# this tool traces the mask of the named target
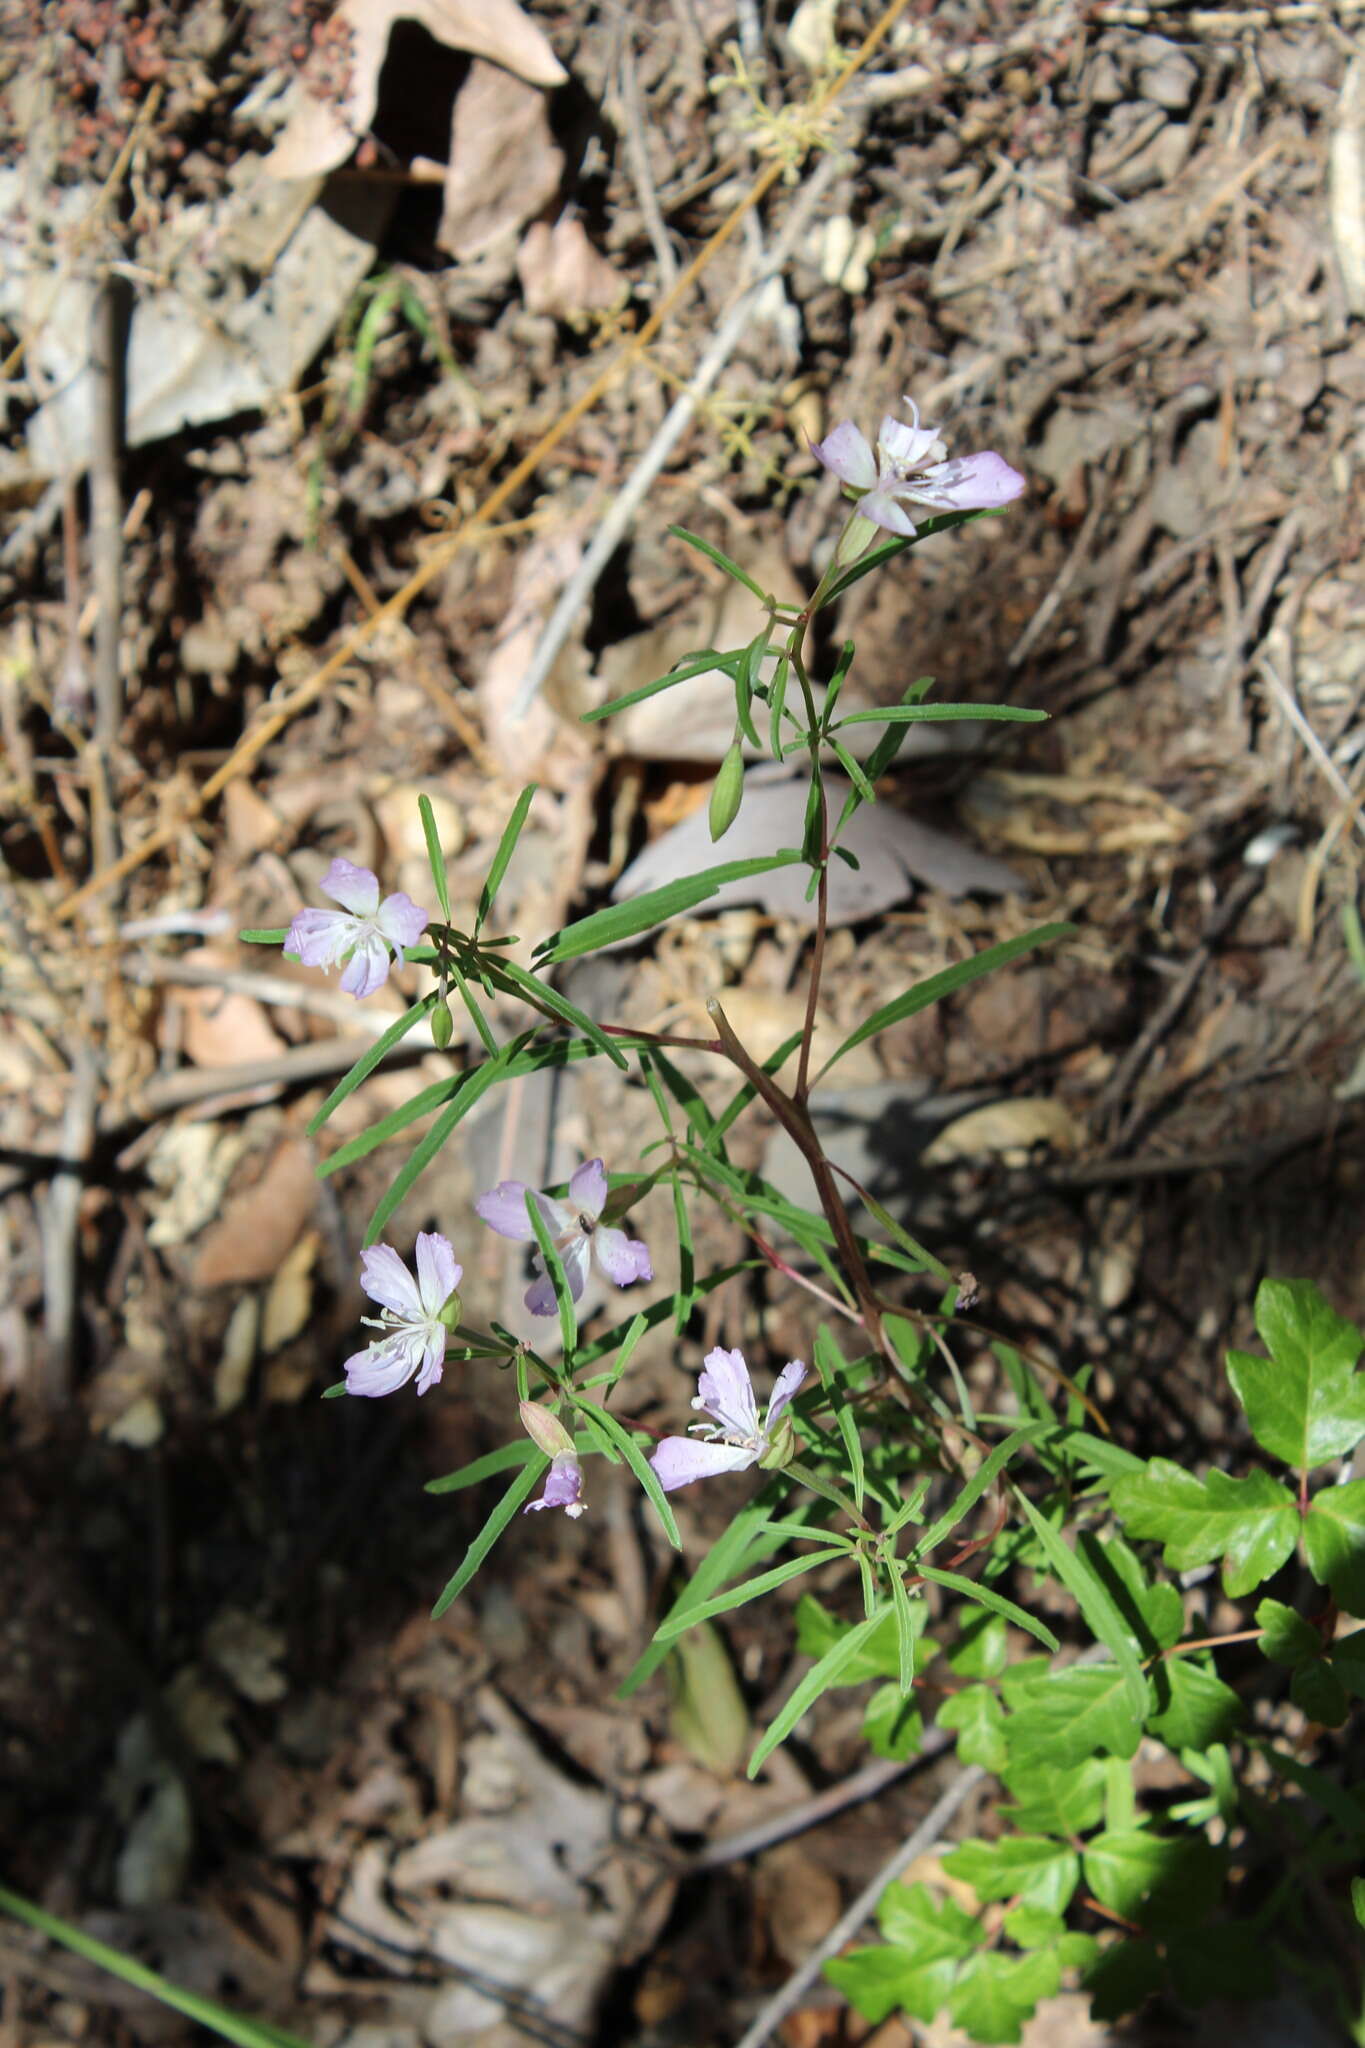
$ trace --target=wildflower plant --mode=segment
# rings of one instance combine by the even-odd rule
[[[812,596],[788,607],[703,538],[672,530],[760,600],[764,623],[746,647],[703,650],[589,718],[604,718],[718,668],[734,685],[734,735],[711,792],[710,830],[721,841],[743,805],[745,748],[803,760],[808,785],[801,844],[715,865],[541,935],[525,968],[495,923],[498,892],[536,792],[526,788],[512,810],[468,931],[454,925],[433,813],[421,800],[435,902],[430,913],[339,860],[322,882],[341,910],[305,910],[282,930],[246,934],[343,972],[342,987],[368,994],[402,957],[435,979],[338,1083],[312,1120],[317,1132],[395,1044],[425,1023],[451,1070],[324,1160],[329,1175],[420,1127],[369,1221],[360,1281],[381,1312],[332,1393],[403,1398],[435,1390],[444,1371],[510,1374],[521,1429],[431,1490],[501,1489],[435,1605],[438,1615],[463,1593],[498,1539],[531,1510],[588,1519],[604,1465],[628,1471],[671,1546],[681,1547],[671,1498],[698,1481],[732,1512],[709,1551],[677,1587],[622,1689],[643,1686],[690,1630],[819,1572],[795,1606],[796,1647],[812,1661],[754,1745],[753,1774],[826,1692],[872,1682],[862,1728],[876,1754],[912,1758],[933,1728],[1006,1792],[1009,1809],[944,1859],[955,1890],[890,1884],[877,1912],[881,1938],[835,1958],[827,1972],[869,2023],[946,2014],[979,2043],[1017,2041],[1025,2017],[1069,1976],[1087,1985],[1100,2018],[1119,2017],[1159,1990],[1182,2005],[1272,1989],[1288,1970],[1364,2039],[1353,1922],[1365,1919],[1365,1800],[1340,1777],[1340,1742],[1365,1683],[1365,1478],[1348,1476],[1365,1431],[1364,1339],[1305,1282],[1265,1281],[1256,1302],[1264,1355],[1232,1354],[1227,1371],[1247,1429],[1237,1470],[1196,1471],[1119,1447],[1088,1382],[995,1339],[1003,1395],[993,1412],[978,1409],[953,1347],[982,1332],[964,1313],[973,1288],[826,1158],[810,1109],[812,1089],[854,1048],[1070,930],[1052,923],[968,957],[884,1000],[818,1061],[812,1047],[826,963],[831,863],[857,861],[841,841],[915,724],[928,720],[1032,721],[1042,714],[1004,703],[936,703],[922,678],[889,707],[845,709],[852,644],[817,678],[808,653],[812,624],[864,576],[891,570],[908,547],[1008,507],[1024,479],[996,452],[953,456],[912,405],[910,423],[888,414],[872,444],[852,421],[838,424],[813,451],[854,499]],[[588,1015],[555,985],[559,967],[703,907],[724,884],[790,866],[804,867],[813,913],[802,1028],[762,1060],[741,1041],[717,992],[707,1035],[689,1041]],[[505,1081],[596,1058],[652,1101],[660,1135],[640,1159],[584,1160],[562,1188],[504,1181],[416,1241],[413,1266],[385,1236],[399,1207],[476,1104]],[[459,1265],[486,1228],[534,1259],[526,1307],[558,1340],[538,1343],[463,1322]],[[810,1315],[802,1359],[763,1358],[752,1330],[701,1352],[701,1317],[737,1312],[741,1276],[776,1268],[803,1291]],[[808,1166],[816,1200],[802,1206],[737,1160],[730,1134],[757,1114],[782,1126]],[[680,1371],[676,1403],[662,1411],[632,1395],[631,1364],[644,1335],[671,1327]],[[693,1216],[708,1201],[745,1230],[749,1256],[719,1272],[699,1268]],[[631,1231],[632,1210],[656,1187],[672,1197],[672,1241]],[[718,1108],[669,1057],[681,1043],[731,1084]],[[622,1296],[586,1330],[579,1324],[592,1262]],[[1276,1740],[1262,1705],[1277,1689],[1300,1719],[1295,1745]],[[1174,1795],[1146,1793],[1134,1760],[1156,1752]],[[1205,1615],[1214,1572],[1240,1616]],[[848,780],[836,812],[824,782],[829,759]],[[848,742],[868,722],[881,730],[864,760]],[[454,1003],[470,1026],[454,1047]]]

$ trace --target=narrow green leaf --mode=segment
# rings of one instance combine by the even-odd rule
[[[427,795],[423,793],[418,796],[418,806],[433,882],[444,920],[448,926],[451,919],[451,911],[445,861],[432,805]]]
[[[747,1776],[754,1778],[768,1757],[784,1740],[814,1702],[839,1681],[841,1672],[856,1657],[890,1608],[883,1607],[854,1627],[825,1654],[794,1690],[760,1740],[748,1765]]]
[[[398,1043],[425,1017],[429,1016],[439,1001],[439,991],[432,990],[414,1004],[372,1043],[336,1085],[306,1127],[309,1135],[315,1135],[324,1125],[339,1105],[362,1084]]]
[[[552,1011],[556,1017],[575,1028],[590,1040],[596,1051],[603,1054],[625,1072],[630,1064],[625,1056],[625,1048],[635,1042],[627,1038],[608,1037],[593,1020],[559,991],[509,960],[489,964],[488,971],[495,982]]]
[[[816,1331],[813,1350],[814,1360],[829,1400],[845,1450],[855,1506],[861,1511],[865,1493],[865,1465],[863,1448],[855,1414],[849,1403],[843,1383],[847,1372],[847,1361],[828,1326],[821,1324]]]
[[[554,1293],[564,1356],[566,1365],[572,1360],[577,1338],[577,1315],[560,1251],[542,1213],[535,1191],[528,1188],[524,1191],[524,1205],[542,1259]]]
[[[500,1050],[497,1040],[477,999],[469,987],[467,981],[458,964],[452,960],[450,964],[450,972],[458,993],[487,1052],[495,1056]]]
[[[541,1455],[528,1438],[502,1445],[452,1473],[427,1482],[424,1491],[438,1495],[464,1490],[509,1469],[522,1466]]]
[[[1055,1575],[1072,1594],[1096,1639],[1108,1648],[1124,1680],[1131,1707],[1137,1719],[1143,1720],[1150,1709],[1150,1690],[1128,1628],[1110,1592],[1086,1561],[1070,1548],[1022,1490],[1015,1487],[1013,1495],[1027,1517]]]
[[[669,1610],[666,1622],[699,1606],[715,1589],[738,1570],[750,1550],[759,1558],[771,1555],[781,1546],[782,1538],[765,1538],[761,1531],[780,1488],[771,1479],[757,1497],[738,1513],[719,1536]],[[668,1655],[668,1643],[655,1637],[618,1688],[618,1698],[631,1696],[654,1672]]]
[[[98,1967],[241,2048],[309,2048],[306,2042],[269,2022],[238,2015],[197,1992],[184,1987],[5,1888],[0,1888],[0,1909]]]
[[[991,1587],[957,1573],[917,1563],[915,1568],[922,1577],[959,1593],[972,1602],[1002,1616],[1027,1632],[1055,1653],[1061,1646],[1046,1625]]]
[[[573,1407],[588,1428],[601,1434],[625,1461],[647,1495],[671,1546],[679,1552],[682,1547],[674,1516],[657,1476],[641,1451],[633,1436],[608,1409],[575,1399]]]
[[[286,937],[288,928],[238,930],[237,936],[240,942],[270,945],[281,945]]]
[[[791,665],[788,655],[780,655],[769,690],[769,748],[774,759],[781,761],[784,752],[781,729],[787,691],[791,673]]]
[[[679,1279],[675,1299],[674,1323],[677,1334],[681,1335],[690,1320],[696,1302],[696,1268],[691,1223],[681,1176],[675,1173],[672,1178],[672,1193],[679,1258]]]
[[[890,1002],[880,1007],[849,1035],[819,1070],[819,1079],[848,1052],[890,1027],[1027,953],[1075,933],[1075,926],[1056,922],[998,944],[923,981]]]
[[[438,1619],[444,1614],[470,1583],[506,1527],[529,1497],[548,1469],[550,1460],[537,1452],[532,1460],[518,1473],[467,1550],[462,1563],[447,1584],[432,1610],[432,1620]]]
[[[895,705],[856,711],[846,714],[832,730],[841,730],[848,726],[871,723],[903,725],[927,722],[980,721],[1030,723],[1045,722],[1049,716],[1045,710],[997,704],[935,704]]]
[[[538,786],[532,782],[523,789],[516,802],[500,840],[478,901],[475,925],[475,937],[491,912],[494,901],[523,828]]]
[[[597,722],[633,706],[696,676],[714,670],[721,670],[733,676],[740,658],[738,654],[706,650],[678,665],[664,676],[582,714],[580,723]]]
[[[405,1199],[411,1188],[476,1102],[506,1075],[510,1062],[511,1045],[502,1053],[462,1076],[459,1090],[398,1169],[389,1187],[372,1214],[364,1240],[366,1246],[376,1242],[389,1219]]]
[[[705,1621],[756,1598],[847,1554],[844,1547],[831,1547],[791,1560],[751,1579],[732,1586],[687,1610],[680,1616],[671,1616],[660,1623],[654,1640],[669,1643],[696,1622]],[[819,1532],[807,1532],[813,1536]]]
[[[831,736],[828,743],[853,787],[854,794],[864,803],[874,803],[876,799],[873,785],[856,759],[843,744]],[[845,805],[850,801],[846,797]]]
[[[801,856],[789,849],[774,855],[725,863],[597,911],[552,935],[538,947],[538,965],[542,967],[568,960],[642,934],[666,920],[709,899],[730,882],[748,879],[799,863]]]
[[[766,607],[770,601],[768,596],[754,580],[724,552],[693,532],[679,525],[670,525],[667,530],[673,536],[708,558],[728,576],[748,589]]]
[[[771,630],[769,623],[755,638],[744,651],[735,672],[737,722],[744,736],[754,748],[761,749],[762,743],[752,717],[752,700],[755,683],[760,678],[762,661],[767,652]]]
[[[1039,1431],[1041,1425],[1034,1423],[1017,1429],[991,1452],[955,1499],[918,1542],[914,1553],[916,1560],[927,1556],[942,1543],[990,1488],[1018,1449]]]
[[[898,1657],[897,1680],[902,1697],[908,1697],[913,1689],[916,1642],[924,1623],[925,1609],[922,1597],[912,1604],[901,1569],[893,1558],[890,1565],[892,1604],[896,1621]]]

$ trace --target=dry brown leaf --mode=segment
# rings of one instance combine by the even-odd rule
[[[268,1279],[277,1271],[305,1225],[316,1200],[317,1186],[309,1153],[300,1142],[288,1138],[278,1146],[256,1185],[230,1198],[219,1221],[203,1234],[192,1282],[198,1289]]]
[[[850,924],[889,908],[912,892],[912,878],[956,897],[968,893],[1000,894],[1020,889],[1020,879],[1000,861],[949,834],[924,825],[883,802],[858,810],[839,841],[860,861],[856,871],[835,859],[829,869],[829,917],[831,925]],[[717,847],[711,840],[705,812],[698,811],[650,846],[618,879],[612,895],[621,901],[718,864],[768,854],[774,849],[802,843],[807,784],[804,779],[773,781],[767,766],[746,772],[743,803],[737,820]],[[795,865],[723,886],[704,906],[707,912],[755,900],[771,913],[813,926],[816,907],[805,898],[808,870]],[[836,775],[823,778],[832,817],[837,819],[850,786]]]
[[[527,311],[571,322],[590,311],[611,309],[625,298],[629,287],[607,258],[596,249],[577,215],[564,215],[551,227],[543,221],[534,222],[524,237],[517,255],[517,267]]]
[[[274,1028],[260,1003],[246,994],[209,987],[188,987],[178,992],[177,999],[184,1013],[183,1052],[194,1065],[211,1068],[235,1066],[275,1058],[286,1049],[285,1042]],[[185,957],[191,964],[213,968],[226,968],[230,963],[222,952],[212,948],[197,948]]]
[[[312,1271],[321,1242],[318,1232],[310,1230],[305,1232],[285,1257],[269,1286],[261,1318],[260,1349],[266,1357],[277,1351],[301,1332],[308,1320],[313,1298]]]
[[[343,163],[370,128],[377,104],[378,85],[393,25],[399,19],[418,21],[438,42],[501,66],[533,85],[548,88],[563,84],[567,75],[542,34],[512,0],[342,0],[329,22],[323,63],[334,70],[339,51],[349,60],[345,92],[328,91],[321,70],[302,74],[297,105],[273,151],[264,159],[264,171],[275,177],[289,179],[321,175]]]
[[[441,225],[437,244],[459,260],[471,260],[521,228],[555,197],[563,172],[564,158],[552,139],[545,93],[493,64],[475,61],[455,100]]]
[[[946,1125],[922,1153],[924,1165],[941,1166],[952,1162],[989,1157],[1026,1161],[1029,1151],[1038,1144],[1072,1155],[1080,1151],[1085,1143],[1085,1130],[1063,1104],[1053,1099],[1019,1097],[992,1103],[966,1113]]]

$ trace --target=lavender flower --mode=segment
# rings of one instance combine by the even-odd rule
[[[361,1283],[365,1292],[382,1307],[381,1316],[363,1320],[384,1334],[345,1362],[347,1392],[360,1396],[381,1396],[398,1389],[416,1375],[419,1396],[441,1379],[449,1327],[459,1316],[458,1286],[463,1272],[447,1239],[438,1233],[418,1233],[415,1246],[416,1282],[395,1249],[382,1243],[361,1252]]]
[[[603,1161],[598,1157],[581,1165],[569,1181],[567,1205],[518,1181],[505,1181],[476,1199],[477,1214],[498,1234],[520,1243],[533,1242],[535,1234],[525,1203],[528,1192],[534,1193],[535,1202],[560,1255],[572,1300],[578,1301],[583,1293],[593,1255],[601,1272],[619,1288],[654,1276],[646,1244],[599,1222],[608,1199],[608,1181]],[[540,1253],[534,1260],[537,1275],[524,1296],[527,1311],[536,1316],[552,1316],[556,1309],[553,1286]]]
[[[541,1498],[527,1504],[526,1513],[560,1506],[571,1519],[576,1519],[586,1511],[586,1503],[581,1499],[582,1485],[581,1467],[570,1435],[558,1418],[539,1405],[523,1400],[520,1405],[521,1422],[536,1445],[551,1461]]]
[[[320,889],[344,907],[337,911],[309,907],[296,914],[286,935],[283,951],[308,965],[329,968],[345,962],[340,987],[360,999],[373,994],[388,977],[391,953],[395,964],[402,961],[404,948],[416,945],[431,920],[404,892],[396,892],[380,900],[378,879],[373,872],[336,857],[321,880]]]
[[[790,1361],[778,1377],[761,1427],[751,1377],[742,1353],[716,1348],[706,1356],[693,1406],[711,1415],[711,1423],[692,1425],[693,1435],[663,1438],[649,1460],[664,1490],[671,1491],[702,1477],[745,1469],[757,1463],[770,1469],[789,1461],[794,1447],[790,1420],[784,1413],[804,1382],[808,1368],[800,1361]]]
[[[907,397],[914,423],[908,426],[890,414],[882,419],[875,453],[858,427],[848,420],[839,423],[821,443],[812,445],[814,454],[857,498],[854,515],[900,536],[913,537],[918,529],[907,505],[924,505],[929,516],[953,510],[989,509],[1010,502],[1025,490],[1025,479],[997,454],[989,451],[949,461],[936,427],[921,427],[918,407]]]

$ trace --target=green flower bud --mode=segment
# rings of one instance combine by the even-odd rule
[[[736,738],[724,757],[711,794],[709,809],[709,827],[713,843],[723,837],[737,817],[743,797],[744,763],[740,744]]]
[[[769,1470],[781,1469],[790,1463],[795,1456],[798,1446],[795,1430],[790,1416],[784,1414],[769,1434],[767,1443],[758,1460],[760,1469]]]
[[[460,1321],[462,1312],[462,1301],[460,1293],[456,1289],[447,1299],[439,1311],[436,1319],[449,1330],[454,1331]]]
[[[453,1019],[448,1002],[443,1000],[431,1013],[431,1031],[433,1042],[437,1049],[444,1050],[449,1047],[453,1036]]]

